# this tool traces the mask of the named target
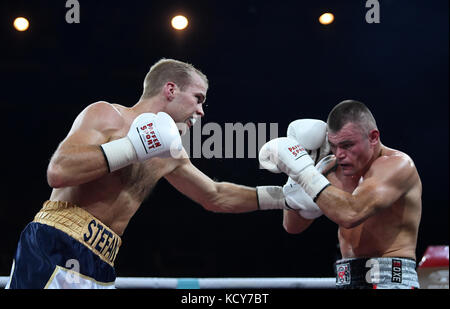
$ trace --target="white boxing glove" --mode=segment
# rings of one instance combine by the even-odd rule
[[[295,139],[298,143],[304,147],[316,165],[322,158],[323,158],[329,154],[331,149],[330,148],[327,137],[327,125],[324,121],[315,119],[301,119],[293,121],[289,125],[287,131],[287,137],[291,137]]]
[[[289,176],[287,183],[283,187],[283,192],[287,206],[293,210],[298,210],[299,214],[303,217],[307,219],[314,219],[320,217],[323,213],[317,205],[298,183],[294,182]]]
[[[274,172],[283,172],[293,179],[296,183],[300,184],[309,196],[315,201],[319,195],[330,183],[314,166],[314,162],[303,147],[299,145],[297,141],[292,138],[286,137],[280,137],[272,140],[263,145],[259,153],[259,161],[262,167]]]
[[[129,129],[128,136],[100,145],[107,161],[110,173],[126,166],[137,162],[141,162],[153,157],[177,157],[182,149],[182,141],[177,127],[174,121],[167,113],[159,112],[158,114],[148,113],[144,113],[135,118]]]

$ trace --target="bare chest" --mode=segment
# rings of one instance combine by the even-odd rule
[[[127,197],[140,204],[151,192],[159,180],[173,170],[177,165],[177,160],[170,158],[161,158],[155,157],[145,161],[132,164],[116,172],[111,181],[113,185],[113,191],[117,192],[121,192],[120,195],[126,195]],[[114,135],[112,140],[116,139],[120,136],[126,135],[129,128],[128,125]],[[127,122],[131,122],[133,118],[129,116]]]
[[[344,257],[379,256],[384,256],[387,254],[399,254],[399,256],[413,256],[408,252],[403,252],[404,248],[409,246],[407,245],[413,241],[410,233],[405,233],[405,225],[411,226],[409,218],[405,215],[406,203],[405,198],[402,197],[389,207],[368,218],[362,223],[355,227],[347,229],[340,226],[338,233],[339,241],[341,252]],[[347,192],[352,193],[358,185],[360,181],[348,179],[339,179],[334,174],[328,177],[333,185]]]
[[[120,171],[117,176],[120,178],[120,183],[123,191],[127,192],[134,200],[141,202],[149,195],[159,180],[173,170],[176,166],[172,159],[154,158],[141,163],[136,163],[125,168]]]

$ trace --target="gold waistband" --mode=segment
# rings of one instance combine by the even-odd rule
[[[114,262],[121,244],[121,238],[103,223],[85,210],[68,202],[56,201],[45,201],[42,208],[35,216],[34,221],[54,227],[64,232],[84,245],[110,265],[114,267]]]

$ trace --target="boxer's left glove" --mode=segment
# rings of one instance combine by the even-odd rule
[[[306,193],[300,185],[296,184],[293,180],[289,179],[288,183],[284,187],[276,186],[257,186],[256,189],[258,205],[259,210],[285,209],[290,210],[297,210],[305,219],[313,219],[318,217],[323,214],[318,207]]]
[[[320,217],[323,213],[317,205],[298,183],[294,182],[289,176],[287,183],[283,187],[283,191],[286,203],[288,207],[292,210],[297,210],[300,215],[304,218],[309,219],[314,219]]]
[[[158,114],[148,113],[144,113],[135,118],[129,129],[127,136],[101,145],[101,148],[105,156],[110,173],[126,166],[137,162],[141,162],[153,157],[177,157],[182,149],[182,141],[177,127],[174,121],[167,113],[159,112]]]
[[[288,137],[280,137],[272,140],[264,144],[259,153],[259,161],[262,167],[272,172],[276,173],[283,172],[293,179],[296,183],[300,184],[309,196],[315,201],[319,195],[330,183],[314,166],[314,162],[303,147],[298,144],[296,140]]]
[[[286,205],[293,210],[298,210],[299,214],[303,217],[307,219],[314,219],[321,216],[323,213],[321,209],[318,206],[304,190],[299,184],[292,180],[292,178],[288,177],[288,181],[283,187],[283,192],[285,197]],[[323,173],[329,166],[329,162],[334,159],[334,155],[329,155],[321,160],[315,167],[319,172]]]

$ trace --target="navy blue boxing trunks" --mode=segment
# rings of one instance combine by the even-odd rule
[[[338,260],[335,264],[336,284],[336,288],[341,289],[414,289],[419,288],[419,284],[416,269],[416,263],[413,259],[392,257],[376,257],[372,258],[350,258]]]
[[[36,215],[33,222],[29,223],[22,232],[20,238],[14,259],[9,280],[6,287],[12,289],[72,288],[76,289],[85,288],[114,288],[115,277],[114,262],[121,244],[121,238],[102,222],[83,209],[67,202],[53,201],[46,201],[41,209]]]

